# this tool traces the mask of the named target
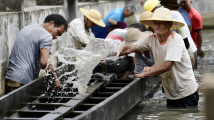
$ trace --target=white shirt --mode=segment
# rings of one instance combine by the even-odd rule
[[[135,43],[134,44],[138,50],[142,52],[145,51],[151,50],[153,54],[156,68],[157,67],[161,65],[166,61],[174,61],[174,63],[171,70],[164,73],[160,74],[167,99],[169,99],[174,100],[183,98],[192,94],[196,91],[198,87],[197,86],[196,80],[194,76],[194,72],[193,72],[191,63],[190,58],[188,52],[185,47],[182,37],[177,33],[173,31],[172,31],[167,40],[166,39],[163,43],[159,43],[159,41],[155,34],[145,37],[141,39]]]
[[[172,15],[173,19],[174,19],[185,24],[185,26],[183,28],[185,29],[188,39],[188,40],[190,44],[191,49],[192,47],[193,52],[197,51],[197,48],[190,34],[190,31],[187,25],[187,24],[184,19],[182,15],[177,11],[175,11],[171,10]]]
[[[77,18],[70,22],[69,27],[67,32],[66,32],[69,43],[72,43],[72,46],[70,46],[76,48],[74,49],[78,49],[80,50],[84,49],[87,44],[88,44],[90,40],[89,37],[91,38],[95,38],[94,34],[92,33],[91,29],[86,30],[84,21],[84,17],[80,18]],[[71,37],[72,36],[74,37]]]

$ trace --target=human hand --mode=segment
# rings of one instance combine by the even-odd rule
[[[151,70],[153,68],[151,67],[145,67],[143,70],[143,72],[147,72]]]
[[[142,74],[135,74],[135,78],[144,78],[145,76],[144,77],[144,72],[140,73]]]
[[[57,68],[53,66],[53,71],[56,72],[57,70]]]
[[[197,53],[200,58],[203,58],[204,57],[204,53],[203,50],[199,49],[198,48]]]
[[[60,86],[60,82],[57,78],[54,82],[56,92],[57,91],[58,91]]]

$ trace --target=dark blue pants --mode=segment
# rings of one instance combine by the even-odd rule
[[[182,108],[186,107],[184,108],[191,108],[199,106],[198,105],[199,98],[198,91],[198,89],[196,92],[188,96],[181,99],[175,100],[171,100],[167,99],[167,106],[168,108],[173,107],[177,107]]]

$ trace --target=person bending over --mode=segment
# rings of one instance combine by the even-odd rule
[[[167,107],[197,107],[199,98],[197,89],[198,88],[192,67],[188,52],[185,47],[182,36],[173,31],[170,30],[171,28],[174,29],[180,28],[184,26],[184,23],[179,22],[172,19],[172,14],[170,10],[166,8],[159,8],[155,10],[153,15],[151,19],[146,19],[141,22],[149,26],[153,26],[155,33],[149,36],[141,37],[139,32],[139,40],[132,45],[124,46],[122,51],[119,55],[124,55],[133,52],[137,52],[152,51],[154,57],[155,63],[152,67],[148,67],[144,68],[143,72],[139,74],[136,74],[136,77],[143,78],[150,76],[158,75],[160,74],[165,93],[167,100]]]
[[[52,14],[50,15],[49,15],[45,18],[44,23],[40,24],[29,25],[25,27],[19,32],[15,41],[10,55],[8,68],[6,69],[8,70],[5,77],[6,79],[6,93],[10,92],[21,86],[30,82],[37,78],[38,78],[40,69],[42,68],[43,69],[47,67],[51,72],[54,78],[54,83],[57,89],[60,85],[60,83],[55,73],[56,69],[50,62],[48,65],[48,60],[49,56],[51,53],[52,41],[53,39],[57,39],[57,37],[62,35],[66,30],[67,32],[68,25],[65,19],[60,15],[56,14]]]

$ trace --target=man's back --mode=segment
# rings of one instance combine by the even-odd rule
[[[37,78],[40,70],[41,69],[40,60],[40,50],[41,48],[45,48],[47,49],[51,52],[52,41],[53,37],[52,36],[46,29],[41,26],[37,24],[35,25],[30,25],[23,28],[19,33],[15,41],[10,57],[9,62],[8,71],[6,74],[5,78],[22,84],[26,84],[33,80]]]
[[[125,19],[123,14],[123,10],[125,9],[121,8],[116,8],[114,9],[105,17],[104,22],[107,26],[112,25],[107,21],[110,19],[112,19],[116,21],[116,22],[123,21],[124,23]]]
[[[183,17],[188,26],[192,26],[192,25],[188,12],[182,8],[179,8],[178,10],[179,12]]]
[[[85,47],[90,41],[88,37],[93,38],[95,38],[94,34],[92,32],[90,27],[88,30],[85,28],[84,17],[82,18],[77,18],[73,20],[69,23],[69,28],[66,34],[65,39],[68,39],[69,44],[74,44],[70,47],[75,47],[73,48],[81,50],[85,48]],[[66,41],[65,44],[67,44]]]
[[[188,40],[193,51],[194,53],[197,49],[196,46],[190,34],[190,32],[188,28],[188,26],[181,14],[177,11],[173,11],[172,9],[171,13],[172,12],[173,19],[175,19],[185,24],[186,25],[182,28],[185,29],[186,34],[188,38]]]

